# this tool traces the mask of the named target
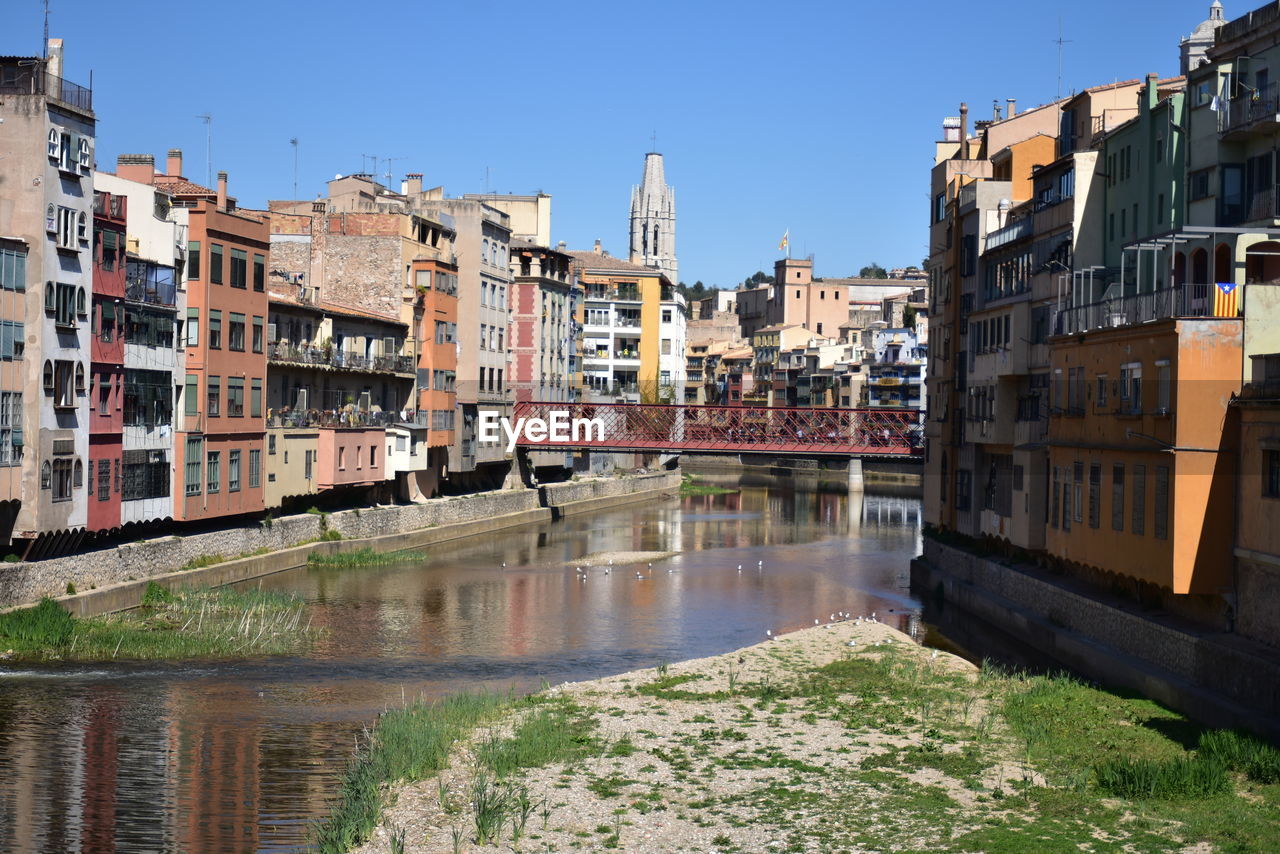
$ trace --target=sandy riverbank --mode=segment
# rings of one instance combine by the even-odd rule
[[[905,635],[882,624],[849,620],[793,633],[727,654],[551,688],[545,694],[569,701],[591,717],[601,754],[575,763],[524,770],[518,777],[532,799],[549,807],[546,823],[536,808],[517,851],[764,851],[789,849],[798,825],[821,831],[822,823],[839,819],[821,801],[835,789],[847,789],[866,758],[923,744],[926,727],[901,726],[893,732],[851,731],[848,721],[810,709],[810,703],[769,695],[767,686],[788,684],[820,667],[851,658],[872,662],[895,660],[960,685],[977,685],[976,667],[961,659],[920,649]],[[454,852],[453,827],[463,830],[460,851],[512,851],[510,833],[500,845],[475,845],[465,803],[475,777],[471,746],[455,751],[452,764],[437,780],[400,787],[382,826],[361,852],[389,851],[391,830],[404,830],[407,851]],[[912,778],[918,785],[935,787],[958,799],[972,801],[975,794],[932,768]],[[992,787],[1014,772],[1011,764],[989,767],[983,779]],[[971,722],[981,716],[983,703],[974,701],[962,715]],[[869,790],[864,806],[873,811],[877,797]],[[446,810],[441,808],[441,782],[447,787]],[[509,720],[496,726],[505,735],[514,725]],[[796,802],[795,809],[781,808],[788,799]]]
[[[1032,677],[980,669],[959,658],[922,647],[884,624],[854,620],[807,629],[722,655],[556,687],[504,705],[450,748],[442,771],[391,787],[378,825],[359,852],[652,852],[1107,851],[1280,851],[1280,755],[1264,744],[1249,747],[1262,761],[1251,766],[1207,756],[1202,736],[1213,735],[1147,699],[1114,694],[1066,677]],[[1147,778],[1160,780],[1161,795],[1144,788]],[[487,842],[478,817],[489,816]]]

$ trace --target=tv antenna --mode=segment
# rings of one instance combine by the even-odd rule
[[[383,158],[386,168],[386,172],[382,174],[386,181],[385,185],[387,189],[391,189],[391,183],[393,175],[391,168],[392,162],[408,158],[403,157]]]
[[[44,10],[43,14],[44,20],[43,37],[43,57],[47,63],[48,57],[49,27],[49,5],[48,0],[44,0],[43,6]]]
[[[207,158],[207,166],[206,187],[212,187],[212,124],[213,118],[210,113],[206,113],[195,116],[204,121],[207,126],[207,146],[206,150]]]
[[[1064,45],[1072,42],[1072,40],[1065,40],[1063,37],[1062,18],[1058,16],[1059,30],[1058,38],[1051,43],[1057,44],[1058,54],[1057,96],[1057,99],[1061,99],[1063,59]]]
[[[299,139],[296,137],[291,137],[290,142],[294,150],[293,198],[298,200],[298,175]]]

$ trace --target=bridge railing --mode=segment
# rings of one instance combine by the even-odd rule
[[[560,432],[532,438],[522,430],[516,441],[520,445],[672,451],[815,453],[874,455],[920,455],[923,449],[924,413],[916,409],[785,408],[757,406],[710,406],[667,404],[620,404],[523,401],[515,405],[514,418],[541,419],[554,426],[557,418],[565,426]]]

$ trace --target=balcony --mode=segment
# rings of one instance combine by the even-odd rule
[[[125,296],[127,300],[161,306],[172,307],[176,305],[176,288],[173,268],[144,261],[129,259],[126,266]]]
[[[87,112],[92,112],[92,90],[70,82],[58,76],[43,72],[43,63],[29,66],[10,66],[5,69],[5,77],[0,80],[0,94],[35,95],[42,94],[62,102],[76,109]]]
[[[1031,235],[1033,223],[1031,218],[1027,217],[1015,221],[998,230],[988,233],[986,240],[986,251],[990,251]]]
[[[126,217],[127,197],[116,195],[98,190],[95,194],[94,203],[94,212],[96,216],[103,216],[115,220],[124,221]]]
[[[307,428],[360,429],[392,426],[402,424],[419,424],[418,412],[410,412],[410,421],[404,421],[399,412],[362,410],[354,409],[350,411],[310,409],[279,412],[271,412],[266,419],[266,428],[288,428],[292,429]]]
[[[632,301],[641,301],[639,288],[634,286],[628,287],[615,287],[588,285],[585,294],[587,300]]]
[[[1280,125],[1280,83],[1270,83],[1263,90],[1247,91],[1227,102],[1226,109],[1219,112],[1219,133],[1223,140],[1240,139],[1254,133],[1273,133]]]
[[[1087,331],[1130,326],[1178,317],[1207,317],[1213,315],[1213,284],[1184,284],[1175,287],[1141,293],[1118,296],[1095,303],[1061,309],[1056,312],[1053,321],[1054,335],[1076,334]]]
[[[365,356],[349,352],[307,344],[294,344],[287,342],[277,342],[268,346],[268,361],[274,363],[303,365],[365,372],[410,374],[414,373],[414,360],[412,356],[395,355],[383,356]]]

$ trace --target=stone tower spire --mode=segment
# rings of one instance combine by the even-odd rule
[[[651,152],[646,155],[642,182],[638,187],[633,187],[630,218],[630,262],[661,270],[673,284],[679,283],[675,242],[675,213],[674,190],[665,183],[663,160],[661,153]]]

